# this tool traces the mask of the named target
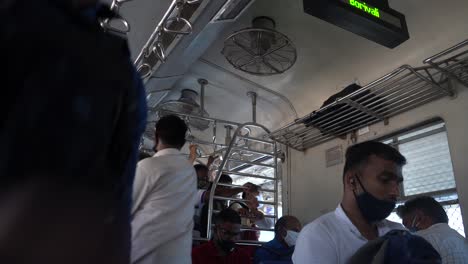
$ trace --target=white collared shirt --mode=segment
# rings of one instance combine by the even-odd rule
[[[368,241],[358,230],[347,216],[340,205],[332,212],[328,213],[318,218],[304,227],[300,233],[299,237],[296,243],[295,250],[292,259],[295,264],[301,264],[305,263],[310,264],[316,263],[321,264],[335,264],[346,263],[353,254],[361,247],[368,242]],[[383,220],[377,225],[379,234],[381,236],[394,229],[404,229],[403,225],[386,220]]]
[[[454,229],[450,228],[448,224],[444,223],[438,223],[440,224],[435,224],[428,228],[415,233],[415,234],[420,236],[427,240],[437,251],[440,255],[442,259],[443,264],[468,264],[468,241],[456,231]]]
[[[145,159],[138,163],[135,179],[133,193],[132,218],[132,263],[139,261],[150,255],[152,259],[158,259],[158,263],[169,263],[180,264],[191,263],[191,251],[194,207],[196,203],[196,174],[194,168],[178,149],[164,149],[159,151],[151,158]]]

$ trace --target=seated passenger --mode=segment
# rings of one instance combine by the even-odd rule
[[[192,250],[192,264],[214,264],[223,263],[238,264],[251,263],[251,259],[246,251],[240,248],[236,247],[236,242],[240,234],[241,222],[240,216],[234,211],[230,209],[223,209],[215,218],[215,222],[214,235],[213,239],[209,242],[197,247]]]
[[[384,235],[392,229],[404,229],[400,224],[385,220],[395,207],[396,201],[400,193],[399,186],[403,179],[402,174],[402,167],[406,162],[406,160],[395,148],[379,142],[369,141],[349,147],[346,153],[346,159],[343,176],[344,192],[341,203],[335,211],[324,215],[304,227],[299,236],[293,256],[293,263],[346,263],[353,254],[368,241]]]
[[[448,226],[448,217],[444,209],[433,197],[423,196],[409,200],[403,205],[397,208],[398,215],[403,219],[403,223],[410,231],[414,231],[416,235],[420,236],[427,240],[439,253],[442,259],[442,263],[468,263],[468,241],[456,231]]]
[[[157,152],[154,157],[142,160],[138,164],[134,186],[132,216],[132,263],[172,263],[177,264],[190,263],[190,256],[192,241],[193,218],[196,195],[196,176],[192,165],[180,151],[185,142],[187,127],[183,120],[176,116],[170,115],[161,118],[156,124],[155,141]]]
[[[251,183],[246,183],[247,186],[251,187],[249,192],[242,192],[242,199],[247,200],[247,202],[243,202],[235,201],[230,204],[230,208],[236,211],[240,214],[242,221],[242,226],[254,227],[256,221],[264,220],[264,214],[258,210],[259,203],[257,197],[259,193],[258,186]]]
[[[236,201],[230,204],[230,208],[233,209],[239,213],[241,217],[241,223],[244,228],[250,228],[253,230],[246,230],[242,232],[240,236],[241,240],[252,241],[258,241],[260,236],[260,231],[256,228],[271,228],[273,224],[273,219],[269,218],[266,218],[262,212],[258,210],[259,204],[257,197],[259,194],[259,190],[258,186],[251,183],[247,183],[244,185],[249,187],[249,190],[243,192],[242,197],[247,202],[242,202]],[[241,246],[248,251],[251,258],[253,258],[257,247],[250,245]]]
[[[293,216],[282,216],[277,222],[275,226],[275,238],[256,250],[254,260],[254,264],[258,264],[265,263],[269,261],[278,261],[291,262],[291,258],[294,251],[294,247],[298,236],[302,226],[298,219]]]

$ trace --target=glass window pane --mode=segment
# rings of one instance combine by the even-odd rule
[[[444,208],[448,216],[449,220],[449,226],[458,232],[463,236],[465,237],[465,235],[463,221],[459,204],[455,204],[451,205],[445,205]]]
[[[407,196],[455,188],[455,184],[452,166],[447,139],[446,132],[441,132],[436,134],[432,135],[405,143],[399,145],[400,152],[407,158],[408,164],[403,167],[403,172],[404,180],[403,184],[404,188],[404,195]]]

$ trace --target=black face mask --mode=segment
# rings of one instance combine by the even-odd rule
[[[395,207],[396,202],[392,201],[381,200],[375,197],[366,190],[362,184],[358,177],[355,177],[361,186],[364,192],[362,194],[358,195],[354,192],[355,197],[359,208],[364,218],[370,223],[378,222],[388,217],[391,213]]]
[[[230,253],[231,252],[235,249],[236,245],[235,242],[227,240],[220,240],[219,239],[218,244],[222,250],[226,253]]]

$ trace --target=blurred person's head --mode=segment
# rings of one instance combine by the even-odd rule
[[[247,199],[248,194],[250,194],[254,196],[259,196],[260,194],[260,187],[257,185],[250,182],[248,182],[244,184],[244,188],[245,187],[249,190],[242,193],[242,197],[243,199]]]
[[[275,238],[277,239],[285,245],[289,247],[291,247],[295,246],[296,242],[297,239],[302,228],[302,224],[300,222],[296,217],[292,216],[284,216],[277,220],[274,228],[275,232]]]
[[[236,246],[235,242],[239,239],[241,231],[241,218],[237,212],[233,210],[228,208],[223,210],[215,216],[215,221],[214,237],[213,239],[220,253],[227,255],[235,249]]]
[[[177,116],[173,115],[167,115],[158,120],[155,126],[156,129],[155,134],[155,147],[157,151],[168,148],[175,148],[180,150],[184,145],[186,141],[185,138],[188,127],[182,119]]]
[[[254,210],[258,208],[259,206],[259,202],[257,197],[258,196],[254,194],[256,193],[251,193],[249,192],[242,196],[245,197],[242,199],[247,200],[246,204],[250,210]]]
[[[407,228],[411,231],[417,231],[426,229],[430,227],[435,224],[442,223],[448,223],[448,217],[444,209],[440,203],[436,201],[433,197],[427,196],[421,196],[407,201],[402,205],[397,208],[397,214],[401,217],[406,228]]]
[[[222,174],[220,177],[220,178],[218,182],[220,183],[232,185],[233,181],[231,177],[230,176],[226,174]],[[216,187],[221,189],[225,188],[231,188],[231,187],[219,185],[219,186]]]

